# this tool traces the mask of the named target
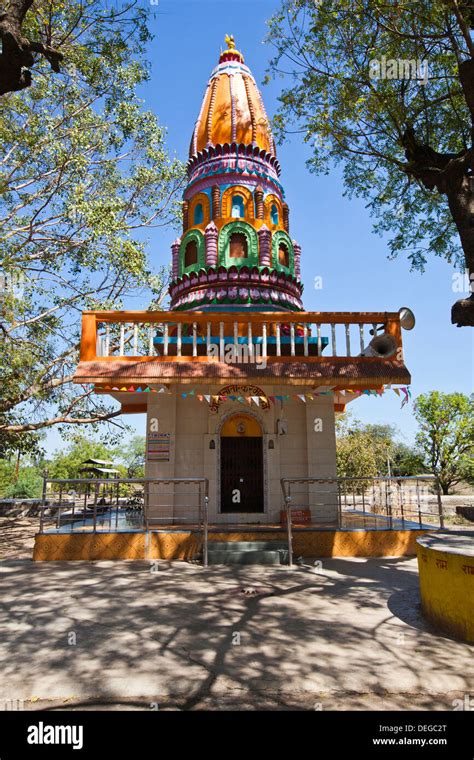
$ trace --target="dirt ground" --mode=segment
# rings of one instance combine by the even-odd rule
[[[0,518],[0,710],[17,707],[28,710],[255,710],[450,710],[474,697],[474,646],[442,636],[422,617],[420,606],[416,558],[350,559],[324,559],[317,566],[308,558],[300,567],[202,567],[178,562],[31,562],[37,518]]]
[[[202,567],[182,562],[33,562],[29,559],[0,560],[0,709],[18,705],[24,709],[191,710],[349,710],[451,710],[474,695],[474,646],[443,636],[423,618],[420,608],[416,559],[411,558],[343,559],[308,561],[298,567]]]
[[[34,545],[34,537],[38,530],[39,518],[4,517],[0,517],[0,560],[9,559],[31,559]]]

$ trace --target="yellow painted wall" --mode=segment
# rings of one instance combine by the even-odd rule
[[[36,534],[33,560],[86,560],[125,559],[138,560],[149,559],[184,560],[191,559],[201,547],[200,535],[184,532],[151,532],[146,540],[145,533],[110,533]],[[416,550],[415,538],[426,531],[377,531],[295,531],[293,538],[294,557],[373,557],[414,555]],[[232,541],[285,540],[286,532],[254,532],[246,530],[237,532],[210,533],[209,541]]]
[[[423,612],[429,620],[448,634],[465,641],[474,642],[474,558],[428,548],[417,545],[417,551],[421,600]]]

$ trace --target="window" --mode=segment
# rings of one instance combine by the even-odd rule
[[[248,244],[246,235],[242,233],[233,233],[230,238],[230,242],[229,255],[230,258],[248,258]]]
[[[278,250],[278,261],[281,266],[288,268],[289,266],[289,252],[288,247],[284,242],[280,242]]]
[[[203,221],[204,216],[203,211],[203,207],[201,203],[198,203],[195,208],[194,213],[194,224],[197,225],[202,223]]]
[[[234,218],[244,218],[245,215],[244,210],[244,201],[241,195],[235,195],[232,199],[232,205],[231,216]]]
[[[271,209],[271,220],[272,224],[277,225],[278,225],[279,221],[278,209],[276,205],[277,204],[272,204]]]
[[[185,249],[184,260],[184,269],[192,265],[197,264],[198,260],[198,252],[197,241],[193,240],[188,242]]]

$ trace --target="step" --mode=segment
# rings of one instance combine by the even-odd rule
[[[209,540],[209,550],[232,552],[271,550],[287,550],[288,544],[284,541],[271,540],[267,541],[215,541]]]
[[[209,565],[214,565],[218,564],[227,565],[276,565],[287,564],[288,560],[287,551],[279,550],[233,551],[229,552],[222,550],[208,550],[208,561]]]

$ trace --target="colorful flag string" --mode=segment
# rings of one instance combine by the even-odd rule
[[[182,391],[180,396],[184,399],[194,397],[200,402],[206,401],[209,405],[228,401],[259,406],[268,406],[269,403],[296,401],[306,403],[320,396],[332,395],[333,391],[312,391],[311,393],[281,394],[262,396],[241,394],[237,395],[219,394],[201,394],[195,389],[188,391]],[[342,389],[333,392],[344,397],[350,395],[382,396],[386,391],[391,390],[399,397],[403,394],[401,409],[408,403],[411,396],[411,391],[409,387],[394,388],[390,385],[380,389]],[[170,394],[169,390],[163,387],[158,389],[146,385],[116,386],[105,385],[101,389],[107,391],[117,392]]]

